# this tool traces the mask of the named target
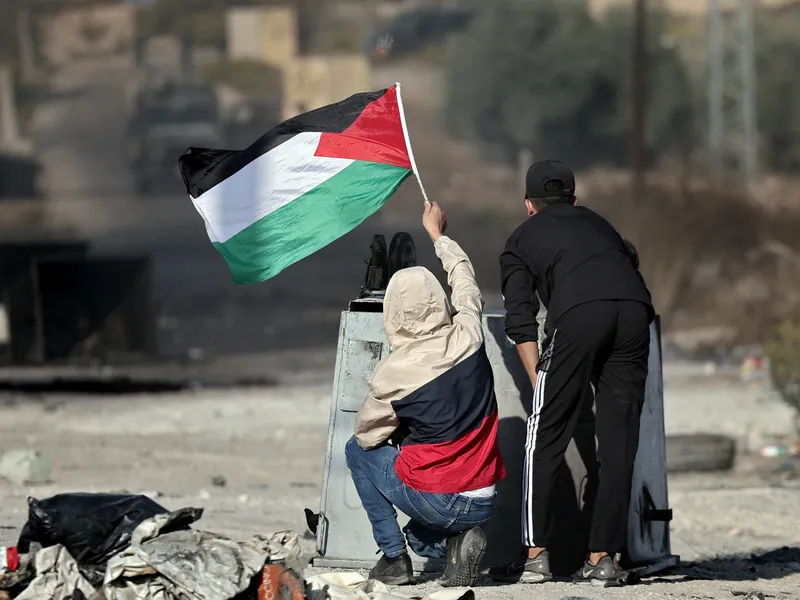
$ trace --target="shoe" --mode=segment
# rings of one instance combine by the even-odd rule
[[[540,553],[536,558],[529,560],[527,550],[513,562],[506,565],[494,567],[488,571],[489,578],[496,582],[505,583],[542,583],[552,581],[553,578],[549,563],[549,554],[546,549]]]
[[[625,585],[627,583],[628,575],[619,565],[616,559],[609,556],[605,556],[596,565],[592,565],[587,558],[587,560],[582,568],[575,574],[573,578],[576,583],[589,583],[598,587],[616,587]]]
[[[481,527],[475,527],[465,532],[447,539],[446,546],[446,567],[443,575],[438,582],[444,587],[468,587],[476,585],[479,576],[480,564],[486,549],[487,541],[485,533]]]
[[[407,552],[396,557],[390,558],[383,554],[369,574],[369,579],[379,581],[387,585],[407,585],[413,582],[413,570],[410,557]]]

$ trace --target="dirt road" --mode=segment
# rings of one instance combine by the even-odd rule
[[[330,387],[329,383],[248,390],[201,390],[177,395],[98,397],[42,396],[38,398],[5,396],[0,405],[0,448],[36,448],[52,456],[54,485],[31,488],[0,484],[0,538],[12,541],[25,519],[25,496],[43,497],[66,491],[121,491],[156,493],[158,500],[172,509],[189,505],[207,507],[203,527],[239,537],[286,528],[304,530],[303,507],[317,508],[327,431]],[[626,597],[730,598],[756,589],[776,598],[800,597],[800,549],[762,564],[710,559],[735,553],[755,552],[800,542],[800,526],[796,517],[800,490],[789,482],[775,488],[756,476],[727,474],[672,478],[669,501],[676,514],[672,529],[673,552],[700,565],[681,569],[668,580],[658,580],[620,592],[575,589],[567,584],[553,584],[533,589],[522,586],[480,589],[479,599],[499,596],[556,598],[572,595],[595,598]],[[700,387],[679,373],[668,370],[667,409],[689,422],[694,414],[695,430],[708,428],[708,412],[715,410],[713,398],[729,396],[746,403],[744,396],[735,396],[737,384],[713,378]],[[210,481],[216,474],[225,477],[226,487],[214,487]],[[767,403],[764,410],[780,410]],[[746,425],[737,422],[731,432]],[[713,400],[704,407],[703,396]],[[305,541],[310,553],[314,543]]]

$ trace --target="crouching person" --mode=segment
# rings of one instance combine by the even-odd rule
[[[356,417],[355,435],[346,445],[346,458],[356,488],[373,528],[373,537],[383,554],[369,576],[392,586],[412,583],[412,566],[406,545],[420,557],[446,558],[446,568],[440,583],[444,586],[474,586],[487,540],[482,527],[490,518],[495,504],[495,485],[506,475],[497,443],[498,415],[491,368],[484,348],[481,296],[469,258],[455,242],[444,236],[446,217],[437,204],[426,203],[423,223],[446,270],[452,292],[450,300],[433,274],[421,266],[398,271],[388,283],[384,303],[384,324],[390,352],[375,369],[370,380],[370,394]],[[408,525],[401,532],[395,507],[410,517]]]

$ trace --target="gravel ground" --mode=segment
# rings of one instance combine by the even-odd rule
[[[205,506],[202,527],[244,539],[254,534],[286,529],[304,530],[303,507],[317,508],[327,431],[330,385],[311,384],[247,390],[199,390],[180,394],[129,396],[5,396],[0,399],[0,450],[27,448],[42,450],[52,458],[54,484],[32,488],[0,483],[0,541],[13,541],[26,518],[26,496],[44,497],[67,491],[126,491],[155,494],[166,507]],[[800,490],[790,481],[768,485],[759,472],[741,467],[736,473],[672,477],[669,502],[676,513],[672,528],[673,551],[692,563],[672,573],[622,590],[598,590],[560,582],[538,586],[483,586],[477,589],[479,599],[499,596],[555,598],[578,596],[593,598],[627,597],[732,598],[756,590],[775,598],[800,598],[800,547],[773,556],[762,552],[800,542],[800,526],[797,519]],[[703,375],[701,369],[676,364],[666,369],[667,430],[685,432],[711,429],[735,434],[748,431],[756,414],[759,427],[777,431],[786,424],[779,404],[724,377]],[[413,594],[431,591],[436,585],[430,582],[407,590]],[[227,485],[218,488],[210,482],[215,475],[223,475]],[[305,539],[304,545],[311,554],[314,541]]]

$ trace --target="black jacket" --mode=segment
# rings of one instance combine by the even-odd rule
[[[502,287],[506,313],[506,334],[517,344],[538,341],[538,325],[536,319],[540,307],[539,298],[547,309],[546,332],[550,332],[559,317],[571,308],[588,302],[602,300],[631,300],[645,303],[653,314],[651,296],[637,267],[638,259],[631,244],[623,240],[611,224],[588,208],[565,203],[549,205],[521,225],[509,238],[500,260]]]

